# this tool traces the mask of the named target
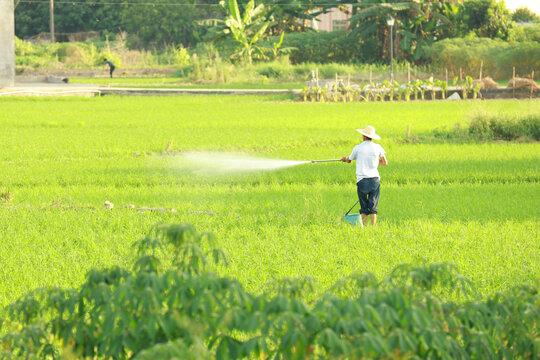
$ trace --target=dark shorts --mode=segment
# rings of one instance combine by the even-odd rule
[[[368,215],[371,214],[377,214],[377,207],[379,199],[380,191],[380,182],[378,178],[365,178],[357,183],[357,190],[359,201],[361,208],[360,213]]]

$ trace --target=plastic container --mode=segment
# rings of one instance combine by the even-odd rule
[[[355,207],[358,202],[358,201],[345,213],[344,218],[346,222],[353,226],[360,225],[360,227],[363,227],[363,223],[362,223],[360,214],[359,213],[355,213],[351,214],[350,211]]]
[[[361,224],[361,217],[359,213],[355,214],[350,214],[350,213],[344,215],[345,221],[351,225],[355,226]]]

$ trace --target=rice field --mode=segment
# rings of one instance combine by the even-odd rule
[[[538,284],[540,277],[540,145],[536,143],[494,142],[474,143],[405,141],[408,129],[411,137],[428,137],[435,130],[466,126],[472,114],[540,114],[540,101],[498,101],[322,104],[318,103],[294,103],[283,97],[232,97],[204,96],[160,97],[110,97],[76,99],[2,98],[0,104],[0,308],[31,289],[44,286],[76,287],[90,268],[116,265],[129,266],[135,257],[131,243],[145,235],[155,223],[188,222],[217,236],[218,245],[228,252],[231,266],[214,270],[238,278],[250,292],[262,291],[270,281],[284,277],[312,276],[324,287],[355,271],[370,271],[382,278],[399,263],[452,262],[484,295],[522,284]],[[390,164],[379,169],[382,177],[378,227],[354,228],[343,222],[343,213],[356,202],[354,164],[334,163],[304,164],[279,170],[220,173],[208,167],[204,173],[182,165],[182,153],[200,151],[273,159],[304,160],[346,157],[361,138],[353,129],[375,125]],[[164,208],[160,211],[131,209],[127,206]],[[103,209],[106,199],[114,204],[114,209]]]

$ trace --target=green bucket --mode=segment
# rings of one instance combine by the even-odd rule
[[[358,201],[345,213],[344,218],[346,222],[353,226],[359,225],[363,228],[363,224],[361,220],[361,217],[359,213],[355,213],[351,214],[350,211],[355,207],[358,202]]]

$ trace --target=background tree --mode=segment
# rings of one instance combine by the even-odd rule
[[[195,3],[184,0],[154,0],[151,5],[145,0],[133,0],[122,13],[122,21],[126,30],[131,36],[129,40],[132,47],[161,48],[171,44],[181,44],[186,47],[194,45],[200,38],[194,22],[203,18],[205,10],[203,7],[198,7]]]
[[[333,0],[309,0],[299,2],[295,0],[267,0],[263,2],[268,6],[268,15],[273,21],[269,29],[270,33],[276,35],[285,32],[299,32],[311,30],[310,23],[319,15],[328,11],[328,9],[337,7],[343,4],[339,1]]]
[[[528,8],[526,7],[521,7],[516,9],[512,15],[512,20],[516,22],[527,22],[540,23],[540,16],[535,13]]]
[[[132,0],[128,4],[119,2],[115,3],[105,0],[82,0],[72,3],[63,2],[55,4],[55,28],[58,33],[69,33],[94,30],[116,33],[121,30],[125,30],[131,35],[130,40],[135,47],[164,47],[171,44],[181,44],[188,46],[195,44],[201,37],[193,23],[194,21],[214,16],[217,10],[215,2],[211,0],[200,1],[196,3],[185,0],[156,0],[150,3],[145,0]],[[39,3],[28,3],[20,2],[15,11],[15,28],[16,36],[22,38],[49,31],[49,2]]]
[[[380,45],[374,50],[383,58],[388,58],[389,40],[389,29],[386,21],[390,17],[395,18],[395,25],[394,52],[397,58],[401,57],[417,60],[422,57],[424,47],[439,39],[447,37],[451,34],[453,26],[450,19],[456,15],[459,7],[450,1],[412,0],[405,1],[393,0],[389,1],[379,0],[371,0],[352,5],[357,9],[354,15],[349,19],[352,29],[351,36],[363,41],[372,38],[376,39],[375,45]]]
[[[61,2],[55,4],[55,30],[59,33],[69,33],[87,31],[93,30],[98,31],[107,30],[111,32],[117,32],[122,25],[121,13],[124,7],[121,3],[113,4],[106,0],[82,0],[71,3]],[[36,35],[40,33],[49,31],[49,2],[33,3],[20,2],[15,10],[15,33],[17,37],[22,38]]]
[[[504,2],[498,2],[495,0],[466,0],[460,8],[460,12],[458,18],[458,25],[462,36],[471,32],[481,37],[508,39],[509,31],[512,26],[512,22],[509,11],[505,6]]]

